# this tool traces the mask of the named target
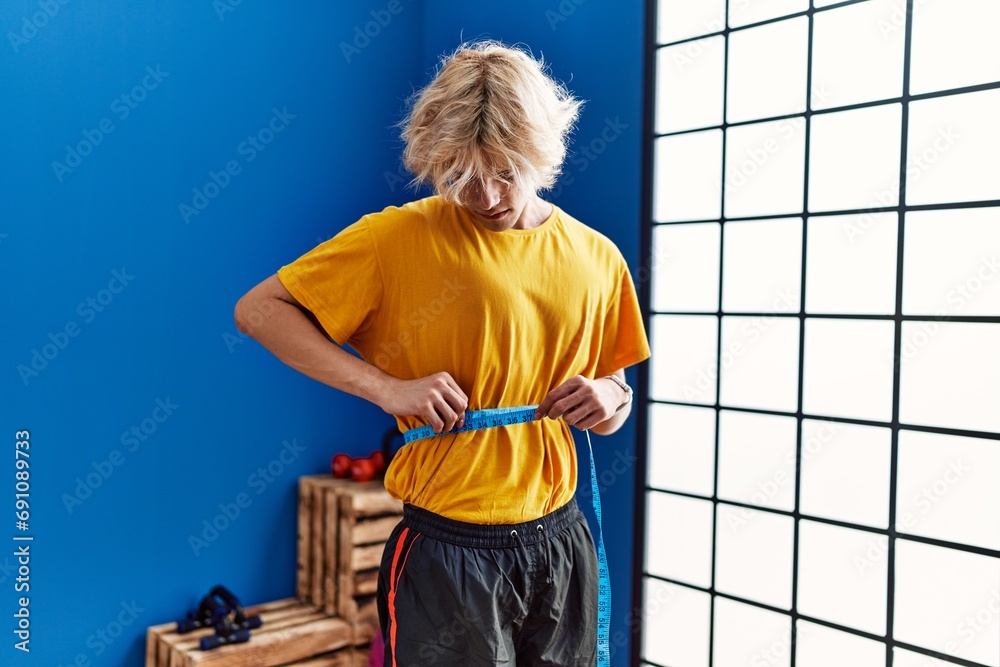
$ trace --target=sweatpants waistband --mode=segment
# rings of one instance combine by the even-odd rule
[[[540,543],[560,532],[574,521],[581,515],[575,497],[566,504],[550,513],[535,520],[516,524],[478,524],[459,521],[448,518],[410,504],[404,505],[403,523],[413,530],[432,538],[464,547],[477,548],[498,548],[509,547],[513,544],[528,545]]]

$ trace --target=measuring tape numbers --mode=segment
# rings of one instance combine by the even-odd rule
[[[586,432],[590,461],[590,472],[593,509],[598,523],[598,533],[597,550],[598,556],[597,667],[610,667],[610,648],[609,635],[611,604],[610,574],[603,537],[602,511],[594,457],[589,430]],[[408,444],[421,439],[437,436],[449,435],[534,421],[534,416],[537,406],[519,406],[519,407],[472,410],[466,411],[463,426],[439,433],[435,433],[431,426],[427,425],[408,430],[404,434],[404,442]]]
[[[522,407],[473,410],[466,411],[463,426],[439,433],[435,433],[430,425],[410,429],[404,433],[404,442],[408,444],[414,441],[430,437],[449,435],[471,431],[534,421],[534,414],[537,406],[522,406]]]

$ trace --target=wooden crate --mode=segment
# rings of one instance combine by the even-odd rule
[[[386,540],[402,517],[402,503],[388,495],[381,481],[360,483],[332,478],[329,474],[300,477],[297,595],[299,599],[355,623],[373,634],[378,626],[375,598],[378,570]]]
[[[369,654],[369,651],[361,647],[347,648],[330,653],[289,664],[287,667],[367,667]]]
[[[378,631],[378,616],[375,596],[377,587],[378,573],[386,541],[401,519],[402,503],[392,497],[383,489],[359,489],[353,492],[340,494],[338,511],[339,531],[339,547],[337,557],[337,615],[356,623],[361,631],[366,632],[369,637]]]
[[[402,503],[388,495],[381,481],[362,483],[336,479],[326,474],[302,477],[299,486],[297,599],[282,600],[248,608],[248,614],[260,614],[265,625],[251,632],[250,642],[201,652],[198,648],[200,638],[214,632],[208,628],[178,636],[174,622],[148,628],[146,667],[269,667],[292,665],[303,667],[365,667],[371,638],[379,631],[375,597],[379,566],[386,541],[402,516]]]
[[[176,634],[176,622],[150,627],[147,631],[146,667],[275,667],[293,664],[344,666],[358,664],[354,658],[365,651],[355,649],[356,644],[370,640],[358,639],[354,624],[339,618],[329,616],[314,606],[304,604],[294,599],[287,599],[247,608],[247,614],[260,614],[264,626],[251,631],[250,642],[220,647],[209,651],[201,651],[198,647],[201,637],[213,635],[211,627],[184,634]]]

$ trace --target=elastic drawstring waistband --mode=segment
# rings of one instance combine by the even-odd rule
[[[575,498],[558,509],[536,520],[517,524],[477,524],[453,520],[410,504],[405,504],[403,522],[413,530],[432,538],[464,547],[481,548],[499,548],[510,547],[513,540],[522,545],[527,546],[541,543],[560,532],[581,516]]]

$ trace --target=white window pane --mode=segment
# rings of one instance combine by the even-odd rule
[[[804,11],[809,8],[808,0],[732,0],[729,4],[729,26],[733,28]],[[804,58],[804,54],[798,56]]]
[[[801,280],[802,218],[784,219],[737,222],[727,222],[724,226],[723,310],[749,312],[798,312],[800,304]]]
[[[708,667],[710,615],[710,598],[709,594],[653,579],[647,578],[645,584],[643,643],[643,658],[661,665],[675,665],[679,667]]]
[[[734,127],[727,129],[725,186],[726,216],[730,218],[797,213],[803,210],[805,122],[801,117]]]
[[[718,320],[716,316],[653,316],[651,326],[652,347],[657,352],[651,359],[651,398],[714,405],[716,398]]]
[[[918,646],[989,665],[1000,664],[1000,613],[996,612],[1000,590],[1000,560],[979,555],[903,540],[897,540],[895,555],[895,611],[893,632],[895,639]]]
[[[650,574],[674,579],[700,586],[709,587],[711,580],[712,526],[712,502],[652,491],[647,493],[648,503],[646,534],[646,571]]]
[[[687,0],[659,0],[657,8],[657,39],[659,43],[666,43],[721,31],[725,28],[725,0],[702,0],[698,2],[691,2]]]
[[[729,406],[765,409],[793,412],[797,406],[799,335],[799,319],[791,317],[723,317],[721,354],[722,360],[721,403]]]
[[[892,314],[895,310],[896,286],[896,259],[898,236],[898,213],[864,213],[855,215],[810,217],[808,221],[807,249],[806,312],[813,313]]]
[[[807,319],[805,337],[803,404],[805,413],[888,421],[891,415],[894,325],[890,321]]]
[[[810,149],[810,163],[809,210],[814,211],[858,209],[897,205],[899,193],[901,105],[890,104],[841,112],[826,113],[813,116]]]
[[[981,92],[947,96],[911,102],[908,133],[907,205],[984,200],[1000,198],[1000,160],[995,159],[1000,152],[1000,90],[995,89]]]
[[[714,409],[656,404],[651,404],[649,410],[649,484],[656,488],[709,496],[713,494],[715,457],[715,425],[716,415]]]
[[[805,148],[805,120],[801,118],[786,118],[781,120],[729,128],[726,140],[726,217],[732,218],[802,212],[802,187],[804,182]]]
[[[873,0],[814,14],[812,104],[815,110],[895,97],[902,93],[904,30],[886,31],[881,20],[891,13],[893,4],[900,0]]]
[[[802,424],[802,464],[800,502],[800,510],[804,514],[881,528],[888,527],[891,431],[887,429],[828,421],[805,419]]]
[[[752,510],[719,503],[717,520],[716,587],[719,591],[785,609],[791,607],[791,578],[793,547],[793,518],[761,510]]]
[[[655,186],[653,207],[655,220],[665,222],[699,219],[714,219],[720,216],[721,202],[722,130],[708,131],[658,138],[655,145]]]
[[[884,644],[817,624],[799,620],[797,624],[796,647],[796,667],[843,667],[846,659],[852,667],[886,667],[886,652]]]
[[[727,121],[731,123],[803,112],[805,108],[807,37],[808,22],[805,16],[736,32],[730,33],[728,73]]]
[[[798,609],[802,614],[877,634],[884,634],[886,621],[887,555],[878,548],[881,539],[874,534],[805,520],[799,524],[799,546]]]
[[[713,646],[713,664],[722,667],[750,667],[760,665],[771,667],[789,667],[791,651],[791,625],[789,616],[762,609],[723,598],[717,598],[715,604],[715,630]]]
[[[656,226],[653,231],[653,244],[655,255],[659,261],[654,274],[652,289],[652,308],[657,311],[702,311],[715,313],[718,309],[719,294],[720,223],[698,223],[694,224],[676,224]]]
[[[659,49],[657,53],[657,77],[656,132],[663,133],[722,124],[725,39],[720,36]]]
[[[899,455],[897,489],[897,529],[901,532],[1000,550],[1000,441],[901,430],[899,436]]]
[[[720,414],[719,497],[728,500],[789,511],[794,509],[795,471],[797,424],[794,418],[722,410]]]
[[[900,421],[906,423],[996,432],[1000,431],[1000,355],[1000,324],[937,322],[903,322],[901,364]]]
[[[722,317],[722,390],[721,403],[735,407],[794,412],[797,406],[799,341],[799,320],[791,317],[776,317],[770,315],[761,317]]]
[[[945,2],[914,2],[910,79],[911,93],[915,94],[1000,80],[1000,51],[996,43],[996,28],[1000,23],[1000,4],[994,0],[949,0]]]
[[[981,315],[994,316],[1000,314],[1000,208],[973,208],[963,209],[907,212],[904,246],[903,314],[949,316]]]

